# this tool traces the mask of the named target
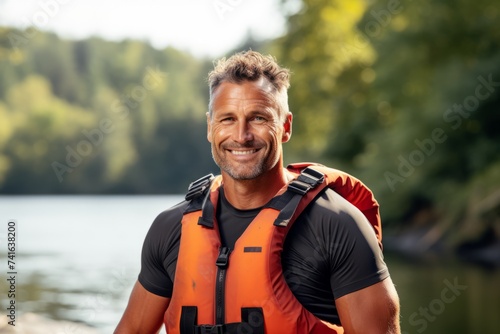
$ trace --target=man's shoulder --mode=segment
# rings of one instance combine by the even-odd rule
[[[327,187],[325,190],[321,192],[317,198],[309,205],[307,210],[308,214],[329,215],[339,217],[349,217],[352,219],[361,219],[365,220],[366,218],[358,208],[332,189]]]
[[[153,222],[152,229],[173,229],[176,225],[180,225],[181,220],[185,210],[189,202],[185,201],[185,200],[159,213]]]
[[[335,235],[335,240],[339,242],[361,238],[373,239],[376,246],[376,236],[372,226],[364,214],[355,206],[332,189],[328,188],[321,192],[319,196],[309,205],[294,225],[294,228],[302,231],[311,230],[317,236],[322,236]]]

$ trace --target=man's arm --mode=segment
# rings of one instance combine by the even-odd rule
[[[360,290],[348,294],[341,297],[336,300],[336,305],[342,325],[346,334],[400,334],[399,313],[399,299],[396,290],[390,277],[389,277],[380,282]]]
[[[147,334],[158,333],[162,325],[164,314],[170,302],[170,298],[158,296],[148,291],[137,281],[134,286],[128,304],[122,317],[117,327],[114,332],[116,334]]]

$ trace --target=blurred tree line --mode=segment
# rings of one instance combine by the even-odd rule
[[[174,49],[157,50],[144,42],[128,40],[118,43],[95,38],[77,41],[62,40],[53,34],[39,32],[30,40],[29,32],[3,28],[0,33],[0,147],[0,189],[3,194],[74,193],[183,193],[190,179],[214,170],[206,134],[206,120],[205,113],[209,96],[205,78],[212,62],[197,59]]]
[[[500,241],[500,119],[500,9],[494,0],[442,0],[422,1],[400,0],[347,1],[333,0],[303,0],[300,9],[289,15],[287,35],[272,43],[271,49],[285,65],[291,68],[295,74],[290,92],[290,103],[294,116],[295,137],[289,148],[292,154],[344,169],[359,177],[373,189],[379,201],[385,226],[395,225],[413,230],[418,237],[399,240],[415,250],[423,252],[436,245],[455,245],[469,240]],[[284,8],[297,2],[284,0]],[[495,260],[500,264],[498,251]]]
[[[455,232],[449,240],[454,243],[486,233],[500,236],[500,133],[497,129],[500,119],[500,10],[494,0],[433,0],[425,2],[408,0],[282,0],[283,13],[287,18],[287,33],[278,39],[267,41],[249,40],[238,49],[250,48],[272,54],[293,73],[289,99],[295,122],[293,140],[285,146],[287,162],[313,160],[345,170],[362,179],[378,195],[385,226],[425,228],[423,247],[443,238],[452,228]],[[158,50],[143,42],[130,40],[111,42],[96,38],[75,41],[59,39],[55,34],[2,28],[0,34],[0,192],[4,194],[69,193],[182,193],[190,181],[209,172],[216,172],[205,136],[205,114],[208,98],[206,77],[213,60],[199,59],[171,48]]]

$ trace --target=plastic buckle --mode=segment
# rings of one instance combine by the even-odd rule
[[[320,184],[324,181],[324,174],[311,168],[308,167],[302,171],[298,178],[294,180],[288,185],[288,189],[291,191],[301,195],[305,195],[310,189],[314,188]]]
[[[199,325],[195,327],[195,334],[224,334],[224,325],[218,324],[220,325]]]
[[[216,263],[217,267],[223,268],[227,267],[229,260],[230,249],[227,247],[222,247],[220,250]]]
[[[205,190],[210,187],[210,185],[214,178],[214,174],[209,174],[191,183],[188,188],[188,191],[185,197],[186,200],[189,201],[194,198],[204,193]]]
[[[324,174],[320,172],[309,167],[308,167],[302,171],[297,180],[304,182],[308,184],[313,188],[320,184],[324,181]]]
[[[293,192],[301,195],[305,195],[309,190],[312,187],[308,184],[303,182],[297,179],[295,180],[294,180],[289,184],[287,189]]]

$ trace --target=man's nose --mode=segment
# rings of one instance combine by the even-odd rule
[[[252,133],[250,124],[246,121],[239,121],[237,125],[235,131],[236,131],[234,140],[239,143],[245,143],[253,140],[253,133]]]

